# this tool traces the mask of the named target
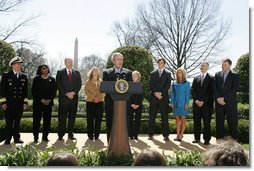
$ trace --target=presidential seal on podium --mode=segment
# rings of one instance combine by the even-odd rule
[[[127,81],[122,79],[120,79],[116,81],[115,85],[115,89],[118,93],[122,94],[128,91],[129,87],[129,85]]]

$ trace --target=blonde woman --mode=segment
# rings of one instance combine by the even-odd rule
[[[130,139],[134,139],[138,140],[138,136],[140,129],[141,121],[142,109],[142,105],[143,95],[141,94],[133,94],[130,98],[130,112],[128,116],[128,130]],[[141,78],[141,74],[137,71],[133,71],[132,74],[132,78],[133,82],[140,82]],[[135,122],[134,120],[135,117]]]
[[[93,137],[97,140],[99,136],[101,127],[102,118],[103,110],[104,110],[103,106],[104,98],[105,94],[99,91],[100,85],[102,81],[100,78],[100,71],[97,67],[93,67],[88,74],[89,79],[86,81],[85,88],[85,93],[87,97],[86,100],[87,123],[87,130],[88,138],[93,141]]]
[[[172,89],[171,102],[171,106],[173,109],[174,116],[176,117],[176,123],[177,137],[173,140],[177,141],[181,141],[182,140],[186,125],[186,117],[189,113],[189,108],[190,88],[190,84],[186,79],[186,72],[184,69],[180,68],[178,68],[176,72],[176,81],[172,83]]]

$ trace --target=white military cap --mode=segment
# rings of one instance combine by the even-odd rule
[[[13,64],[18,63],[23,63],[23,60],[20,58],[22,57],[16,56],[10,60],[9,64],[10,68]]]

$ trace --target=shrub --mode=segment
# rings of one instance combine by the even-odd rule
[[[10,69],[9,65],[9,61],[16,55],[16,53],[14,49],[11,45],[6,42],[2,40],[0,40],[0,57],[1,61],[0,66],[0,75],[4,72],[8,71]]]
[[[181,151],[173,150],[174,151],[174,155],[173,157],[169,156],[165,156],[167,163],[167,165],[172,166],[200,166],[202,165],[201,156],[201,152],[197,151],[185,151],[179,150]]]

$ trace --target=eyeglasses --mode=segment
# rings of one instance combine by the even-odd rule
[[[41,69],[45,70],[43,69],[47,69],[49,68],[45,68],[45,67]]]

